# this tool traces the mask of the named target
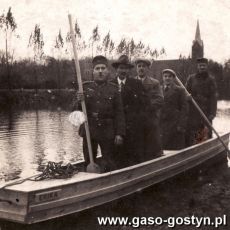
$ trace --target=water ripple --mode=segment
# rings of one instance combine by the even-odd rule
[[[65,111],[50,111],[41,110],[37,111],[12,111],[1,113],[0,116],[1,121],[0,128],[0,180],[10,180],[19,177],[23,177],[30,176],[37,173],[40,166],[45,164],[49,161],[54,161],[56,162],[63,161],[64,163],[75,162],[83,159],[82,152],[82,140],[78,135],[77,128],[72,125],[68,120],[69,113]],[[213,123],[218,132],[225,132],[230,131],[229,123],[230,119],[230,102],[220,101],[218,104],[218,113]]]

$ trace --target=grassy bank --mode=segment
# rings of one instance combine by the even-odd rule
[[[15,90],[8,91],[10,90],[0,90],[0,106],[1,110],[7,109],[7,108],[11,107],[18,109],[47,109],[58,110],[60,109],[71,110],[72,105],[72,101],[75,94],[75,90],[71,89],[63,89],[59,90],[55,89],[39,89],[38,91],[26,89],[26,90],[15,89]]]

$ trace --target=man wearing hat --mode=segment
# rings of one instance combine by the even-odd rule
[[[140,81],[130,77],[130,70],[134,67],[129,61],[128,57],[125,55],[121,55],[112,65],[116,70],[116,77],[111,81],[118,85],[119,90],[121,94],[124,109],[126,124],[126,134],[122,148],[118,149],[117,154],[117,160],[119,163],[120,167],[123,167],[141,162],[140,158],[143,151],[143,131],[142,127],[143,119],[142,115],[144,110],[146,97],[145,96],[143,87]]]
[[[217,105],[217,89],[215,79],[208,71],[208,60],[205,58],[198,58],[197,61],[197,73],[193,74],[189,76],[186,83],[186,87],[188,91],[200,107],[211,123],[213,119],[214,119],[216,115]],[[190,145],[200,142],[198,139],[206,139],[212,137],[212,130],[206,126],[206,125],[200,114],[192,103],[190,103],[189,106],[188,132],[187,141],[189,146]],[[202,132],[205,136],[205,130],[208,130],[206,137],[199,137]]]
[[[143,58],[139,58],[135,60],[137,74],[136,79],[140,80],[145,90],[146,94],[148,98],[148,105],[145,110],[144,129],[144,149],[143,160],[149,160],[155,157],[162,155],[162,148],[160,136],[159,118],[160,114],[160,110],[163,104],[163,94],[160,85],[159,81],[149,76],[148,73],[151,63],[149,60]]]
[[[84,95],[79,95],[78,96],[78,102],[83,99],[83,96],[85,100],[91,138],[92,149],[94,158],[96,159],[98,144],[101,149],[103,163],[101,167],[102,171],[109,171],[115,169],[114,146],[122,144],[123,138],[125,134],[125,124],[124,113],[121,98],[116,85],[108,81],[109,72],[108,67],[108,63],[107,59],[103,56],[100,55],[93,58],[92,62],[93,66],[93,81],[88,81],[83,84]],[[87,166],[89,162],[89,158],[87,144],[84,127],[80,126],[79,134],[83,137],[83,151],[86,164]]]
[[[163,84],[164,102],[161,113],[161,131],[162,137],[163,149],[170,150],[174,150],[181,149],[185,147],[185,134],[187,121],[188,111],[188,105],[185,91],[182,87],[175,85],[175,78],[176,74],[173,70],[169,69],[163,69],[162,74]]]

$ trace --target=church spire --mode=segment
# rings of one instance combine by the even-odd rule
[[[200,29],[199,24],[199,20],[197,20],[197,25],[196,29],[195,40],[193,41],[197,41],[201,46],[203,45],[203,41],[201,40]]]
[[[204,53],[204,47],[202,39],[201,41],[200,29],[199,24],[199,20],[197,20],[197,24],[195,38],[193,41],[192,50],[192,59],[197,60],[195,59],[203,57]]]

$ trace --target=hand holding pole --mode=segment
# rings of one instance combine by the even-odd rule
[[[183,84],[177,76],[175,76],[175,79],[179,85],[183,88],[184,88],[185,91],[187,96],[190,97],[192,103],[198,111],[202,117],[208,125],[213,131],[216,135],[219,140],[224,147],[227,152],[228,158],[230,158],[230,152],[228,148],[219,135],[207,117],[196,102],[191,95],[187,90]]]
[[[81,102],[82,110],[85,116],[85,125],[86,135],[88,150],[90,161],[89,165],[87,167],[87,172],[98,173],[100,172],[100,168],[99,167],[94,161],[92,150],[91,140],[90,135],[88,121],[87,116],[87,112],[84,98]],[[79,93],[82,94],[83,94],[83,88],[81,74],[79,62],[77,53],[75,36],[74,33],[72,22],[72,18],[70,14],[68,15],[69,21],[70,29],[72,45],[73,45],[74,58],[76,71],[77,75],[77,79],[79,88]]]

